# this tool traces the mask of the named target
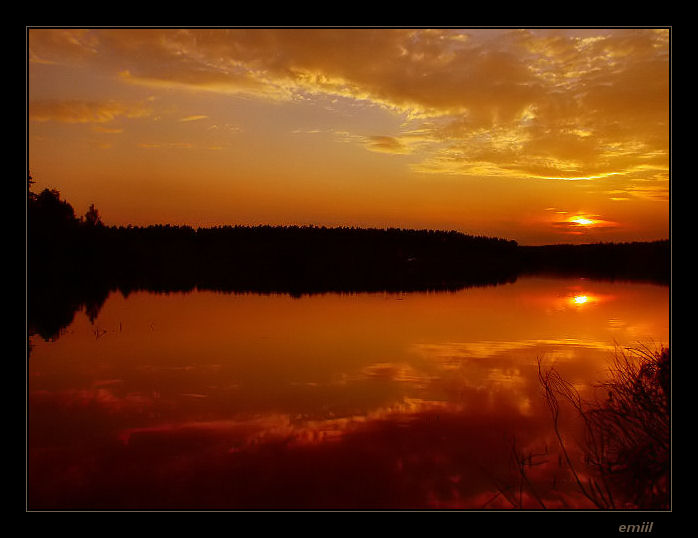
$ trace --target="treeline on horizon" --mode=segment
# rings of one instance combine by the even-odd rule
[[[195,229],[188,226],[157,225],[144,227],[105,226],[93,205],[83,217],[77,217],[73,207],[55,190],[46,189],[37,195],[30,188],[27,208],[28,312],[30,334],[38,334],[46,339],[53,338],[71,322],[76,311],[84,308],[92,320],[111,291],[119,290],[125,295],[138,290],[165,292],[199,289],[232,292],[285,293],[296,295],[331,292],[456,290],[466,287],[514,282],[519,274],[546,273],[577,274],[612,279],[633,278],[669,283],[669,242],[522,247],[512,240],[468,235],[455,231],[277,226],[227,226]]]

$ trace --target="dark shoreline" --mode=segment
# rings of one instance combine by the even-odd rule
[[[319,293],[454,291],[468,287],[507,284],[524,275],[549,274],[616,280],[646,281],[667,286],[670,281],[670,241],[573,245],[520,246],[513,240],[468,235],[455,231],[277,226],[235,226],[195,229],[187,226],[111,227],[102,225],[97,212],[80,219],[55,190],[29,197],[27,260],[28,264],[28,330],[46,339],[56,338],[82,308],[92,318],[96,316],[110,292],[118,290],[125,295],[135,291],[167,292],[201,290],[229,292],[286,293],[295,297]]]

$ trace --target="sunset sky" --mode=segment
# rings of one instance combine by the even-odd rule
[[[669,90],[669,29],[55,29],[28,28],[28,164],[38,189],[57,188],[81,215],[94,202],[107,225],[188,224],[193,226],[275,224],[456,229],[465,233],[503,237],[527,244],[664,239],[669,235],[670,94]]]

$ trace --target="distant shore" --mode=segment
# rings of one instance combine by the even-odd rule
[[[670,241],[570,245],[520,246],[512,240],[468,235],[457,231],[279,226],[235,226],[204,228],[164,225],[142,227],[104,226],[94,206],[83,218],[76,217],[73,207],[55,191],[44,190],[39,194],[30,193],[28,221],[28,288],[30,333],[52,338],[71,321],[79,308],[97,312],[111,290],[120,290],[126,294],[138,290],[165,292],[205,289],[233,292],[288,293],[292,295],[332,292],[454,290],[475,286],[495,285],[515,281],[519,275],[552,274],[619,280],[641,280],[668,285],[670,278]]]

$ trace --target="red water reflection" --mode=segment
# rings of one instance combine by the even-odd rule
[[[93,327],[81,314],[57,342],[35,341],[29,364],[28,488],[30,508],[235,508],[541,508],[588,507],[561,462],[537,378],[537,361],[554,366],[583,392],[604,376],[616,345],[668,344],[668,288],[653,285],[531,278],[510,285],[466,290],[455,293],[324,295],[296,299],[285,296],[229,295],[203,291],[191,294],[110,296]],[[534,487],[521,488],[516,458],[528,458],[527,477]],[[571,419],[562,426],[571,439],[580,431]]]

